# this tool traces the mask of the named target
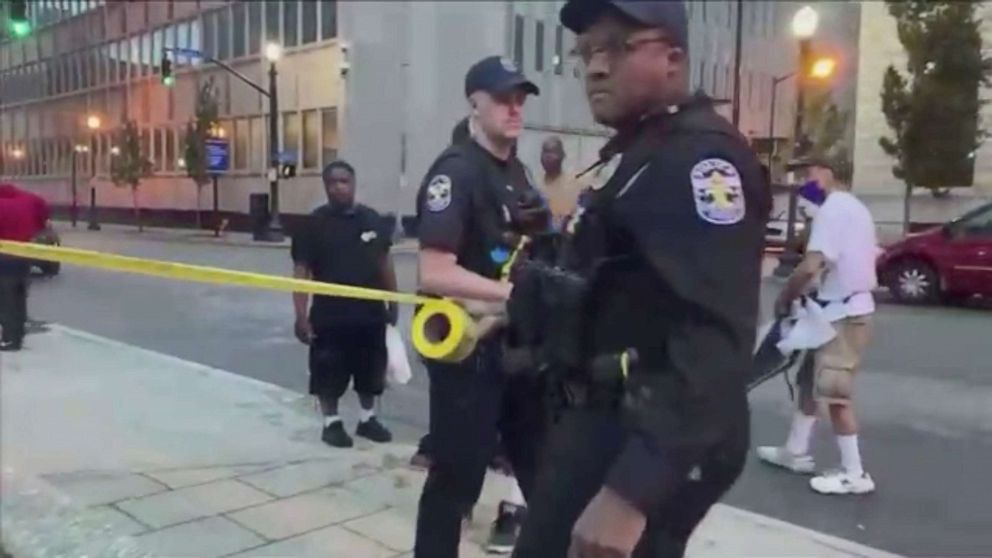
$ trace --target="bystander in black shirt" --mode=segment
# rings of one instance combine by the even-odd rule
[[[384,290],[382,263],[389,253],[391,242],[383,220],[375,210],[359,204],[355,205],[344,210],[325,204],[310,214],[293,237],[291,252],[293,261],[310,269],[314,280],[319,282],[343,284]],[[314,295],[310,312],[310,321],[315,330],[341,325],[386,323],[388,318],[385,303],[322,295]]]

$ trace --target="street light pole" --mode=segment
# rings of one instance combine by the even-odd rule
[[[78,209],[77,178],[77,173],[78,145],[74,145],[72,150],[71,161],[71,216],[71,226],[76,229],[77,226]]]
[[[269,176],[270,188],[270,202],[271,212],[268,230],[269,239],[273,241],[280,241],[284,238],[280,219],[279,188],[278,180],[279,172],[278,119],[277,84],[277,72],[275,60],[271,60],[269,72],[269,111],[270,115],[269,130],[270,160]]]
[[[736,25],[735,48],[734,75],[732,114],[732,123],[735,128],[739,127],[740,116],[741,78],[742,54],[743,40],[743,12],[744,4],[743,0],[737,0],[736,5]]]

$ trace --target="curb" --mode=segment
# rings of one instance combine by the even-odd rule
[[[752,523],[769,529],[790,531],[808,538],[822,545],[850,555],[854,557],[865,558],[904,558],[899,555],[810,529],[778,519],[720,503],[716,503],[713,508],[719,508],[722,513],[735,516],[743,522]]]

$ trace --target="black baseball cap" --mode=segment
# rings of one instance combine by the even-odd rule
[[[688,16],[682,0],[568,0],[560,12],[560,20],[563,26],[577,34],[582,32],[606,11],[612,8],[641,24],[664,29],[671,37],[673,45],[684,49],[688,47]]]
[[[474,64],[467,73],[465,79],[465,93],[467,97],[478,91],[485,91],[492,94],[503,93],[519,87],[528,94],[539,95],[541,91],[534,83],[528,80],[514,62],[504,57],[496,56],[490,56]]]

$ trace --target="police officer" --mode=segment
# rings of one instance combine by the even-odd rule
[[[520,162],[513,155],[513,147],[522,130],[523,106],[528,95],[540,92],[511,61],[493,55],[473,65],[465,77],[465,93],[471,107],[471,140],[448,147],[431,166],[418,194],[418,234],[420,242],[420,287],[424,293],[490,303],[498,313],[509,296],[513,286],[499,280],[501,270],[514,248],[511,236],[521,232],[534,216],[522,198],[540,199],[532,185],[527,182]],[[495,453],[500,439],[526,496],[533,486],[535,448],[519,421],[508,421],[506,408],[540,404],[540,400],[525,401],[527,394],[508,395],[508,377],[502,372],[500,331],[492,331],[482,338],[473,354],[458,364],[430,361],[426,363],[430,379],[432,461],[419,504],[415,550],[417,558],[445,558],[458,556],[462,516],[471,508],[480,494],[487,467]]]
[[[588,196],[577,219],[570,223],[564,259],[558,269],[523,268],[514,278],[514,291],[509,306],[511,323],[517,321],[516,300],[534,285],[553,285],[552,294],[568,289],[582,296],[563,305],[578,316],[551,307],[539,315],[550,316],[548,333],[565,347],[551,347],[568,405],[551,432],[546,466],[541,470],[514,556],[521,558],[682,557],[689,536],[708,510],[740,476],[748,445],[749,414],[742,374],[750,362],[755,333],[765,219],[769,202],[758,160],[740,133],[714,111],[710,98],[689,93],[687,18],[682,1],[569,0],[561,11],[561,23],[578,35],[576,49],[584,64],[587,95],[595,120],[617,130],[600,155],[616,170]],[[559,329],[572,327],[571,336],[561,336]]]

